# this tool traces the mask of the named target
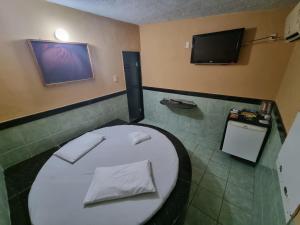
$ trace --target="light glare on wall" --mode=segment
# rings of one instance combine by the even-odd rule
[[[56,30],[54,34],[55,38],[61,41],[65,41],[64,42],[69,40],[69,35],[67,31],[61,28],[60,28],[56,29]]]

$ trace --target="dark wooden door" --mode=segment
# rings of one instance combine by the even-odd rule
[[[127,94],[129,112],[129,116],[130,122],[136,122],[142,120],[144,117],[143,100],[142,85],[141,74],[140,57],[140,53],[138,52],[134,52],[124,51],[122,52],[123,58],[124,70],[125,74]]]

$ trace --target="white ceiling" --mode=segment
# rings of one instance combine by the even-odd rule
[[[48,1],[95,14],[119,20],[136,24],[141,24],[158,22],[178,19],[198,17],[250,10],[257,10],[274,8],[298,2],[298,0],[48,0]]]

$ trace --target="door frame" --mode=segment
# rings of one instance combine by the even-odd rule
[[[145,118],[144,113],[144,106],[143,95],[142,78],[141,61],[141,56],[139,51],[129,51],[123,50],[122,52],[121,50],[122,65],[123,75],[126,89],[127,101],[128,108],[129,118],[130,123],[136,123],[144,119]],[[123,53],[127,53],[125,52],[132,53],[138,53],[139,55],[139,75],[139,88],[140,96],[139,94],[141,106],[141,117],[136,119],[132,121],[130,121],[130,113],[128,97],[127,91],[128,89],[126,81],[126,77],[124,63]]]

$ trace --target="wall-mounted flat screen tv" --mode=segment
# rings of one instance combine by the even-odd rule
[[[192,45],[191,64],[226,64],[237,63],[238,59],[244,32],[245,28],[241,28],[237,29],[229,30],[224,31],[204,34],[194,35],[193,38]]]
[[[43,80],[45,86],[63,83],[84,80],[92,79],[94,78],[90,56],[88,45],[85,43],[65,43],[49,41],[39,40],[28,40],[29,46],[30,46],[35,60]]]

